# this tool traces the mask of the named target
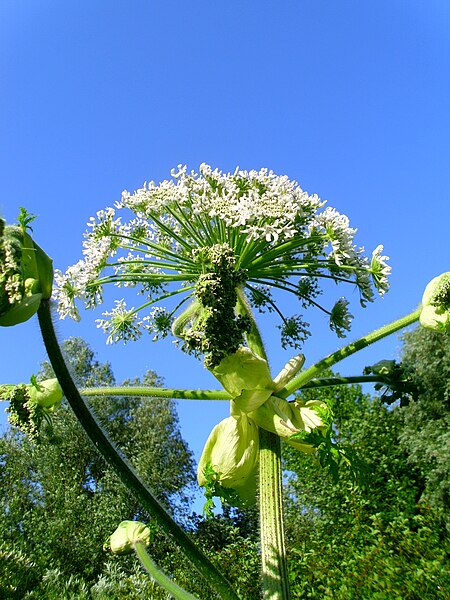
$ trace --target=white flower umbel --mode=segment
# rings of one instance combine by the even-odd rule
[[[141,324],[138,320],[137,313],[134,308],[128,310],[123,299],[114,302],[116,305],[111,312],[104,312],[103,316],[109,317],[109,319],[97,319],[97,327],[102,328],[104,332],[108,334],[107,343],[112,343],[121,340],[125,341],[138,339],[142,333]]]
[[[283,342],[297,346],[308,336],[307,325],[299,315],[285,316],[270,294],[278,289],[290,292],[298,299],[300,307],[317,306],[327,313],[332,328],[340,335],[349,328],[351,316],[347,309],[348,302],[342,297],[332,310],[326,309],[316,301],[321,292],[319,281],[324,278],[355,285],[359,290],[362,305],[374,299],[374,287],[381,295],[388,289],[387,279],[390,269],[379,245],[370,259],[354,243],[355,230],[350,227],[346,216],[329,207],[315,195],[309,195],[294,181],[265,169],[258,171],[237,170],[227,174],[202,163],[198,174],[181,165],[172,172],[172,179],[158,184],[151,182],[132,194],[125,192],[115,206],[101,211],[89,221],[84,243],[84,259],[56,278],[58,288],[56,293],[61,317],[78,315],[75,302],[78,298],[90,308],[102,301],[102,288],[107,283],[136,288],[145,296],[143,304],[129,312],[119,303],[112,312],[105,313],[111,320],[109,327],[103,319],[99,325],[108,332],[108,340],[135,339],[138,327],[149,330],[157,339],[155,313],[149,314],[150,306],[171,296],[180,295],[180,303],[160,320],[165,334],[172,319],[179,317],[180,309],[189,298],[193,300],[188,317],[176,321],[186,324],[190,337],[183,349],[192,350],[210,327],[218,325],[208,317],[220,310],[205,291],[210,286],[212,295],[231,288],[244,288],[250,300],[260,310],[274,310],[280,315]],[[247,324],[242,320],[236,327],[237,339]],[[135,316],[140,310],[144,313],[140,321]],[[183,336],[182,327],[177,326],[177,334]],[[224,328],[231,326],[228,314]],[[231,293],[227,301],[235,301]]]

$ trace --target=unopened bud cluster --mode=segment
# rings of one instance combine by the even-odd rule
[[[33,376],[30,384],[8,385],[0,385],[0,399],[10,402],[6,410],[10,424],[18,428],[32,439],[38,440],[41,426],[44,420],[49,422],[51,414],[60,406],[63,397],[63,393],[58,380],[54,378],[38,382]]]
[[[109,550],[115,554],[125,554],[133,552],[136,543],[140,542],[146,546],[149,546],[153,537],[150,528],[141,522],[137,521],[126,520],[121,522],[117,528],[103,546],[105,550]]]
[[[53,275],[52,261],[31,237],[27,231],[29,224],[34,217],[27,214],[22,208],[19,218],[19,225],[8,226],[3,219],[0,219],[0,326],[12,326],[26,321],[37,312],[42,299],[49,299],[52,291]]]

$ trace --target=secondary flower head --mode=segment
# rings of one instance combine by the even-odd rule
[[[29,224],[36,218],[28,213],[22,207],[18,220],[18,225],[6,225],[4,220],[0,218],[0,326],[12,326],[28,320],[38,310],[41,300],[50,298],[52,289],[53,277],[52,261],[30,236],[28,232],[31,228]]]
[[[252,304],[260,310],[274,311],[280,316],[282,343],[298,347],[308,334],[308,325],[299,314],[285,316],[283,307],[275,296],[280,289],[295,296],[300,307],[317,306],[328,314],[331,328],[339,335],[349,329],[351,318],[345,298],[339,298],[331,310],[320,305],[318,298],[322,292],[319,282],[330,279],[338,283],[351,283],[359,289],[361,304],[374,300],[374,289],[383,294],[388,288],[387,277],[390,271],[380,245],[369,259],[354,242],[355,229],[351,228],[346,216],[329,207],[315,195],[309,195],[294,181],[265,169],[258,171],[237,170],[227,174],[202,163],[199,173],[189,172],[183,165],[172,171],[172,179],[158,184],[151,182],[132,194],[125,192],[114,206],[101,211],[90,220],[84,242],[84,258],[65,272],[56,274],[60,316],[78,317],[76,300],[81,299],[88,308],[101,303],[104,284],[113,283],[120,287],[135,287],[143,296],[142,305],[129,309],[121,299],[113,310],[105,313],[99,324],[108,334],[110,341],[136,339],[147,329],[155,339],[167,334],[174,320],[173,332],[182,340],[182,349],[204,356],[208,367],[212,368],[242,345],[250,326],[244,315],[236,315],[236,289],[243,290]],[[151,307],[163,301],[173,302],[170,309]]]
[[[425,327],[439,331],[450,332],[450,272],[446,272],[431,280],[425,289],[422,301],[422,310],[420,316],[420,323]]]
[[[56,378],[40,381],[38,382],[33,375],[30,384],[8,385],[0,385],[0,400],[5,400],[9,402],[9,406],[6,410],[8,417],[10,423],[28,435],[30,439],[39,440],[40,429],[43,421],[51,425],[51,415],[59,406],[63,397],[63,393],[58,381]]]

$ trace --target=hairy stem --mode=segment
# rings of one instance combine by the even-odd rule
[[[260,536],[262,567],[262,577],[263,591],[265,600],[287,600],[289,596],[289,587],[284,532],[282,486],[281,445],[280,439],[277,435],[260,428],[259,433],[259,497],[260,519]],[[251,317],[251,331],[246,334],[247,342],[252,351],[267,360],[267,356],[260,332],[248,301],[243,290],[238,288],[238,294],[237,313]]]
[[[219,401],[232,399],[230,394],[224,390],[200,390],[147,387],[140,386],[138,387],[121,387],[116,387],[80,388],[80,394],[87,396],[120,396],[153,397],[157,397],[175,399],[198,400],[215,400]]]
[[[121,454],[99,422],[89,406],[80,394],[69,373],[57,340],[52,320],[49,301],[42,301],[38,313],[39,322],[44,343],[53,369],[67,400],[88,436],[109,465],[113,468],[123,483],[130,491],[141,505],[164,531],[171,536],[177,545],[191,562],[206,579],[213,589],[223,598],[234,600],[238,600],[238,596],[224,577],[192,541],[185,532],[172,518],[156,498],[148,486],[142,482],[132,467]]]
[[[292,394],[316,377],[326,369],[330,368],[337,363],[364,348],[390,335],[395,332],[416,322],[419,318],[421,310],[417,310],[385,326],[384,326],[335,352],[310,367],[295,377],[281,390],[277,392],[277,396],[285,398]]]
[[[288,600],[290,595],[284,536],[282,485],[281,452],[281,442],[278,436],[270,432],[260,429],[260,466],[259,470],[260,476],[260,517],[263,591],[265,600]]]

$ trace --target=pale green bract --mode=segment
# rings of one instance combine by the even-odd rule
[[[450,332],[450,272],[446,272],[431,280],[425,289],[422,301],[422,308],[420,316],[420,323],[427,328],[448,333]]]
[[[258,451],[259,447],[258,436],[258,429],[254,422],[244,414],[227,417],[214,427],[205,445],[198,467],[198,481],[200,486],[204,486],[208,483],[207,467],[215,472],[217,482],[225,488],[238,489],[244,487],[249,479],[253,475],[258,463]]]
[[[223,359],[217,366],[211,370],[214,375],[233,398],[236,405],[241,411],[247,413],[257,408],[267,400],[272,394],[275,388],[275,384],[272,379],[267,361],[256,355],[247,347],[241,347],[233,354]]]
[[[125,192],[115,206],[100,211],[90,219],[84,242],[83,259],[63,273],[57,271],[55,296],[61,317],[79,318],[77,299],[90,309],[102,302],[104,285],[111,282],[120,287],[134,287],[143,297],[143,302],[130,309],[122,298],[97,323],[107,333],[109,342],[134,340],[147,330],[155,340],[170,333],[171,322],[179,315],[183,304],[192,298],[197,298],[199,278],[219,270],[206,250],[216,247],[227,253],[228,278],[232,270],[253,305],[261,310],[275,310],[280,317],[282,342],[298,348],[309,333],[307,325],[300,314],[285,316],[279,301],[275,302],[271,295],[281,289],[297,297],[300,309],[316,305],[328,315],[330,327],[341,337],[349,330],[351,319],[346,298],[339,297],[332,308],[322,307],[318,301],[321,278],[352,284],[359,288],[361,304],[374,300],[374,289],[383,295],[388,288],[389,267],[382,253],[382,246],[378,246],[369,258],[354,243],[355,229],[350,228],[347,217],[301,189],[297,183],[266,169],[247,171],[237,169],[227,175],[202,163],[198,174],[180,166],[172,172],[172,179],[158,184],[151,182],[132,194]],[[183,350],[205,354],[205,346],[193,331],[195,341],[194,348],[184,343]],[[245,330],[245,323],[238,323],[234,328],[238,339]],[[173,302],[170,310],[156,305],[164,301]],[[201,317],[198,322],[204,327],[205,318]]]

